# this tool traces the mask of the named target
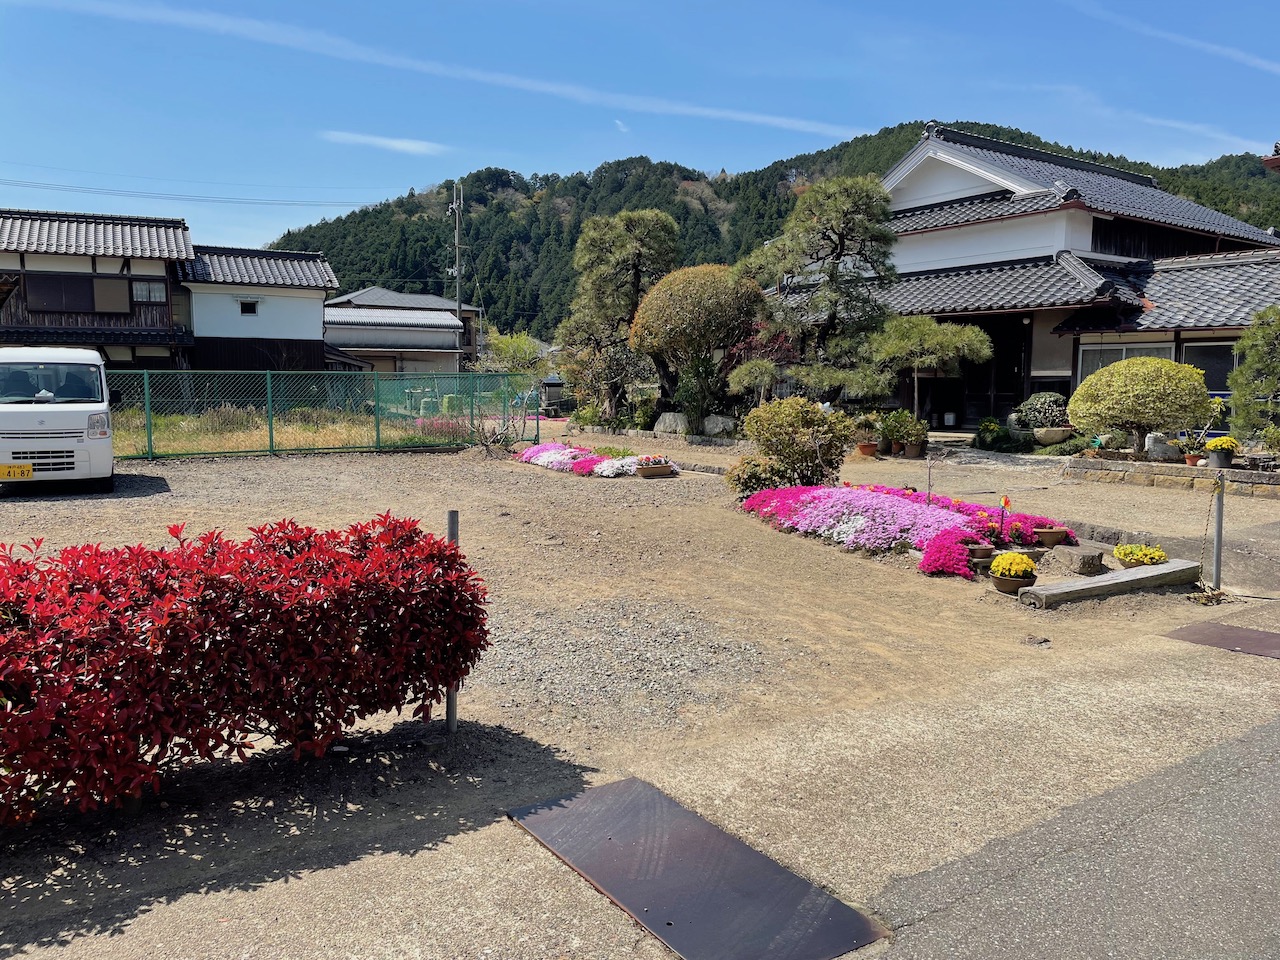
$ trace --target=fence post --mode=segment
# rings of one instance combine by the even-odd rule
[[[269,453],[274,455],[274,415],[273,392],[273,384],[271,370],[265,371],[266,381],[266,400],[268,424],[268,441]]]
[[[449,733],[456,733],[458,725],[458,685],[453,683],[447,691],[446,700],[446,726]],[[449,542],[456,545],[459,540],[459,511],[450,509],[447,513],[447,535]]]
[[[375,449],[380,451],[380,390],[378,373],[375,369],[373,372],[373,391],[374,413],[375,439]]]
[[[144,418],[146,431],[147,455],[148,460],[154,460],[153,429],[151,407],[150,370],[143,370]]]
[[[1225,472],[1219,471],[1217,475],[1215,486],[1215,519],[1212,584],[1213,589],[1217,591],[1221,589],[1221,571],[1222,565],[1225,486]]]
[[[477,375],[473,373],[469,375],[470,377],[470,388],[469,392],[470,398],[470,426],[473,438],[476,433],[476,383]]]

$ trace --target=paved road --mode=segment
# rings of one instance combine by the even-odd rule
[[[1040,826],[988,846],[967,859],[889,885],[871,905],[895,930],[894,944],[885,955],[890,960],[1014,958],[1164,960],[1261,960],[1280,957],[1280,721],[1275,721],[1150,778],[1066,810]]]

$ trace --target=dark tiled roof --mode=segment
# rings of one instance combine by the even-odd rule
[[[375,286],[352,292],[327,301],[328,305],[347,304],[357,306],[372,306],[405,309],[430,310],[454,310],[457,305],[455,300],[430,294],[414,294],[402,293]],[[478,310],[478,308],[463,302],[462,310]]]
[[[897,235],[1057,209],[1063,201],[1055,191],[1043,191],[1014,197],[1009,190],[1001,192],[928,206],[896,211],[889,224]]]
[[[0,209],[0,251],[12,252],[187,260],[194,256],[187,225],[180,219],[138,217],[5,209]]]
[[[325,289],[337,289],[340,284],[323,253],[316,253],[196,246],[192,259],[178,264],[179,278],[185,282]]]
[[[934,315],[989,312],[1084,305],[1111,299],[1114,285],[1072,254],[1064,252],[1053,258],[1038,258],[997,264],[902,275],[884,296],[885,303],[900,314],[925,314]]]
[[[1175,258],[1110,266],[1107,272],[1131,289],[1140,306],[1139,310],[1126,315],[1122,326],[1140,331],[1229,328],[1247,326],[1256,312],[1280,302],[1280,250],[1246,252]]]
[[[1081,200],[1091,209],[1280,247],[1280,239],[1228,215],[1159,189],[1154,179],[1103,165],[956,131],[945,127],[930,125],[927,136],[947,144],[950,148],[1007,171],[1044,189],[1076,188]]]

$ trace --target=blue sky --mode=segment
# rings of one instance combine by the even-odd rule
[[[586,0],[501,0],[456,4],[401,0],[0,0],[0,89],[7,90],[7,135],[0,143],[0,206],[185,217],[197,243],[260,246],[294,227],[487,166],[566,174],[621,157],[644,155],[705,170],[745,171],[909,119],[965,119],[1013,125],[1060,142],[1169,165],[1207,160],[1225,153],[1268,152],[1280,133],[1280,5],[1271,0],[1210,4],[1182,0],[876,3],[658,0],[632,5]],[[272,200],[274,204],[204,202],[194,196]],[[58,184],[95,193],[18,184]],[[188,197],[123,196],[120,191]]]

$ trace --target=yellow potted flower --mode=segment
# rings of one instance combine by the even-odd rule
[[[1209,457],[1209,467],[1214,468],[1230,468],[1233,457],[1241,452],[1241,444],[1232,436],[1222,436],[1209,441],[1204,445]]]
[[[1161,564],[1167,562],[1169,555],[1158,546],[1151,546],[1140,544],[1120,544],[1114,548],[1113,555],[1126,568]]]
[[[1036,581],[1036,563],[1025,554],[1014,552],[1004,552],[996,556],[991,563],[990,573],[993,583],[1000,592],[1008,594],[1016,594],[1020,588],[1033,585]]]

